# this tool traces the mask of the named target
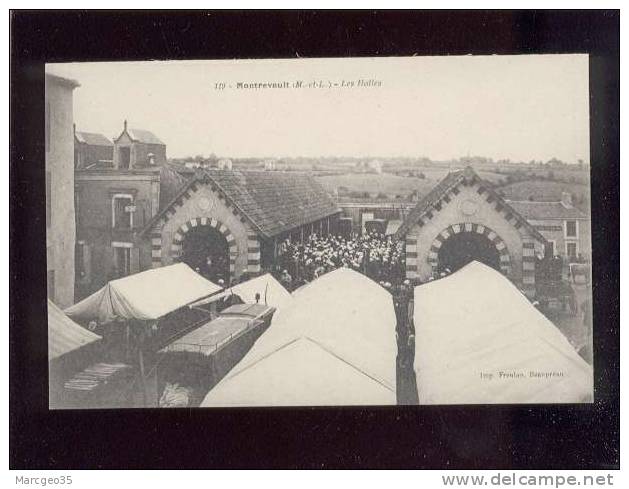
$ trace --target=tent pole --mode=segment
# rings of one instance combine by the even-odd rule
[[[143,403],[143,407],[147,407],[147,398],[148,400],[145,375],[144,362],[143,356],[142,345],[140,344],[138,349],[139,355],[139,362],[141,379],[142,389]]]
[[[125,341],[126,345],[125,347],[126,349],[126,353],[125,355],[127,359],[130,357],[130,327],[129,320],[127,320],[126,323]]]
[[[137,337],[138,339],[137,343],[139,364],[141,379],[142,391],[143,403],[143,407],[148,407],[148,393],[146,381],[146,376],[143,351],[146,343],[149,332],[150,325],[146,322],[142,322],[138,325],[141,326],[140,333]]]

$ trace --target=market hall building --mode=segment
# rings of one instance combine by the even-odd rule
[[[197,169],[178,194],[153,217],[141,233],[151,242],[152,267],[155,268],[182,261],[211,279],[223,278],[227,282],[246,274],[251,276],[273,267],[282,242],[288,239],[301,241],[314,233],[325,235],[335,231],[340,211],[335,201],[315,179],[308,175],[290,172]]]
[[[543,235],[505,200],[492,189],[490,184],[483,181],[470,166],[463,170],[453,171],[418,202],[408,215],[396,233],[396,238],[405,240],[407,278],[425,281],[446,269],[454,271],[473,260],[485,263],[500,271],[529,297],[535,296],[535,278],[536,256],[543,256],[547,243]]]

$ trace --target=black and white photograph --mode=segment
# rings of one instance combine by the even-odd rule
[[[47,64],[46,69],[46,157],[50,408],[337,406],[343,405],[588,403],[593,401],[588,56],[567,55],[472,56]]]
[[[296,10],[120,11],[10,11],[9,336],[10,465],[15,469],[54,469],[82,487],[86,481],[75,469],[165,469],[162,485],[195,483],[180,469],[415,469],[504,471],[526,469],[611,471],[619,468],[620,312],[619,12],[570,10]],[[504,481],[446,480],[437,473],[434,480],[445,485],[511,485]],[[121,483],[104,474],[97,487]]]

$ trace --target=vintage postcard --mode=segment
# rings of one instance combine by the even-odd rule
[[[581,55],[464,56],[46,64],[45,150],[50,408],[342,406],[584,403],[593,401],[590,174],[588,55]]]

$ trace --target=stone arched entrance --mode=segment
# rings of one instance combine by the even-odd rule
[[[185,263],[206,278],[217,284],[221,279],[228,282],[230,277],[229,264],[229,246],[224,235],[215,228],[206,224],[205,226],[197,226],[191,229],[186,233],[182,242],[182,248],[179,260]]]
[[[192,262],[188,264],[194,265],[200,257],[189,256],[193,246],[202,252],[202,243],[204,235],[213,240],[222,249],[218,250],[210,250],[208,245],[208,254],[212,255],[214,260],[225,260],[225,270],[229,271],[229,276],[224,279],[233,279],[235,275],[235,262],[238,255],[238,248],[236,240],[229,229],[222,223],[215,219],[202,217],[192,219],[179,227],[177,231],[174,235],[171,247],[171,256],[173,261],[179,261]],[[217,235],[223,240],[216,239]],[[222,258],[218,253],[223,254]],[[184,253],[188,250],[188,254]],[[227,256],[223,255],[227,252]]]
[[[469,222],[452,225],[441,231],[432,242],[428,259],[434,274],[446,268],[455,271],[473,260],[480,261],[499,270],[507,276],[511,274],[511,257],[508,249],[503,239],[494,231],[486,226]]]

